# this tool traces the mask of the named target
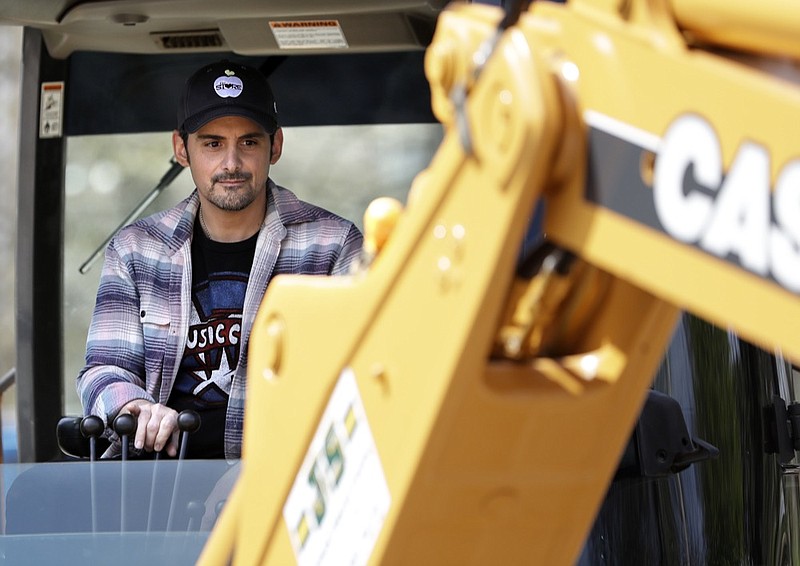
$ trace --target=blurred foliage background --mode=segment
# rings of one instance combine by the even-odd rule
[[[0,26],[0,139],[5,140],[0,151],[0,168],[3,172],[0,176],[0,266],[0,303],[6,307],[0,310],[0,376],[15,366],[14,342],[15,338],[15,297],[14,288],[16,233],[16,192],[18,145],[18,127],[22,33],[21,28]]]
[[[17,166],[18,158],[20,81],[21,65],[22,29],[16,27],[0,26],[0,138],[4,142],[0,151],[0,200],[0,267],[0,321],[0,375],[4,375],[15,367],[15,265],[17,213]],[[7,459],[14,459],[16,450],[15,427],[16,411],[15,407],[16,399],[13,386],[2,398],[2,424],[4,453],[8,455]]]

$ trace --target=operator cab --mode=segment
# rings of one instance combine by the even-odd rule
[[[428,85],[424,73],[424,55],[444,0],[394,2],[390,9],[375,1],[295,2],[280,5],[250,3],[234,5],[198,2],[188,11],[185,2],[88,2],[41,0],[37,2],[4,2],[0,8],[0,23],[25,25],[24,36],[18,219],[20,251],[17,266],[18,310],[30,314],[17,330],[18,449],[20,461],[47,461],[59,453],[53,431],[60,415],[81,414],[74,381],[83,364],[86,335],[99,281],[104,246],[120,226],[181,201],[194,188],[190,175],[172,164],[171,132],[176,126],[177,97],[188,75],[205,64],[225,58],[257,67],[268,77],[275,93],[286,149],[270,176],[302,197],[361,225],[363,212],[375,196],[393,196],[403,201],[413,178],[429,161],[443,134],[432,114]]]

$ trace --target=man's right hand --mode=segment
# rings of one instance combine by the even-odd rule
[[[143,449],[150,452],[155,451],[159,452],[166,448],[167,454],[172,457],[177,455],[179,432],[177,421],[178,413],[174,410],[162,404],[154,403],[141,399],[137,399],[128,403],[122,407],[119,414],[130,414],[137,418],[137,425],[134,443],[136,449]]]

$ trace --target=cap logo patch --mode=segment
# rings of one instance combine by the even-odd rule
[[[217,95],[223,98],[233,97],[234,98],[238,97],[241,93],[243,89],[243,82],[231,71],[226,69],[225,75],[217,78],[214,83],[214,89]]]

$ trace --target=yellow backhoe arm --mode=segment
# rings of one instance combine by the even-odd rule
[[[708,47],[747,50],[800,16],[795,3],[776,1],[785,17],[763,18],[745,40],[720,33],[683,0],[574,0],[565,5],[537,1],[514,26],[497,33],[502,11],[488,6],[455,4],[442,14],[425,62],[436,114],[446,135],[430,166],[414,182],[407,206],[377,255],[371,250],[360,272],[344,278],[280,277],[273,281],[254,326],[250,347],[243,472],[200,561],[204,564],[340,564],[572,564],[578,556],[681,309],[688,309],[719,325],[730,325],[749,340],[799,359],[800,347],[792,329],[800,316],[800,170],[792,128],[800,108],[800,88],[752,61],[780,54],[796,58],[797,43],[792,34],[776,34],[764,53],[748,52],[735,59]],[[516,268],[536,203],[544,208],[544,244],[532,273]],[[740,17],[724,2],[703,1],[709,13]]]

